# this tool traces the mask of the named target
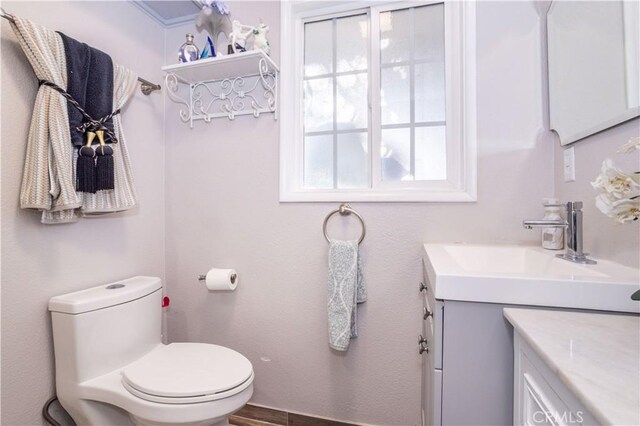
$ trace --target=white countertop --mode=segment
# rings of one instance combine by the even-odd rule
[[[540,247],[523,245],[473,244],[425,244],[423,248],[423,258],[428,284],[436,299],[518,305],[539,306],[640,313],[640,302],[631,300],[631,295],[640,288],[640,270],[601,259],[594,265],[580,264],[557,258],[558,251],[545,250]]]
[[[615,315],[557,311],[505,308],[504,315],[524,339],[538,354],[558,377],[601,424],[625,425],[640,425],[640,317],[633,315]]]

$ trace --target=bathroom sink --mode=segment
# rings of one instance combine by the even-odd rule
[[[424,246],[424,263],[429,283],[437,299],[481,302],[547,306],[626,312],[640,312],[640,302],[631,299],[631,295],[640,288],[640,270],[601,259],[594,265],[577,264],[555,257],[556,252],[533,246],[517,245],[429,244]]]
[[[557,252],[545,252],[534,247],[520,246],[482,246],[460,245],[443,245],[443,249],[460,268],[470,273],[505,274],[534,274],[538,276],[579,276],[606,277],[604,273],[591,269],[584,265],[572,263],[549,254]]]

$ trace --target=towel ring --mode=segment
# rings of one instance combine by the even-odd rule
[[[327,233],[327,225],[330,218],[334,215],[338,213],[343,216],[354,214],[359,220],[361,224],[362,228],[362,232],[357,244],[361,244],[365,237],[366,233],[366,227],[363,219],[348,203],[344,203],[339,206],[339,208],[329,213],[324,220],[323,225],[323,234],[328,243],[331,242]]]

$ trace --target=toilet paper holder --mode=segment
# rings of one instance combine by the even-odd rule
[[[235,284],[237,278],[237,274],[231,274],[230,279],[232,284]],[[202,274],[198,276],[198,280],[201,281],[205,281],[206,279],[206,275],[207,274],[203,275]]]

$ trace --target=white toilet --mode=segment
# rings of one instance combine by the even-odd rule
[[[49,303],[52,319],[55,357],[57,397],[78,425],[226,425],[228,416],[242,407],[252,395],[254,374],[249,360],[237,352],[221,346],[199,343],[175,343],[164,346],[161,342],[162,283],[158,277],[135,277],[126,280],[52,298]]]

